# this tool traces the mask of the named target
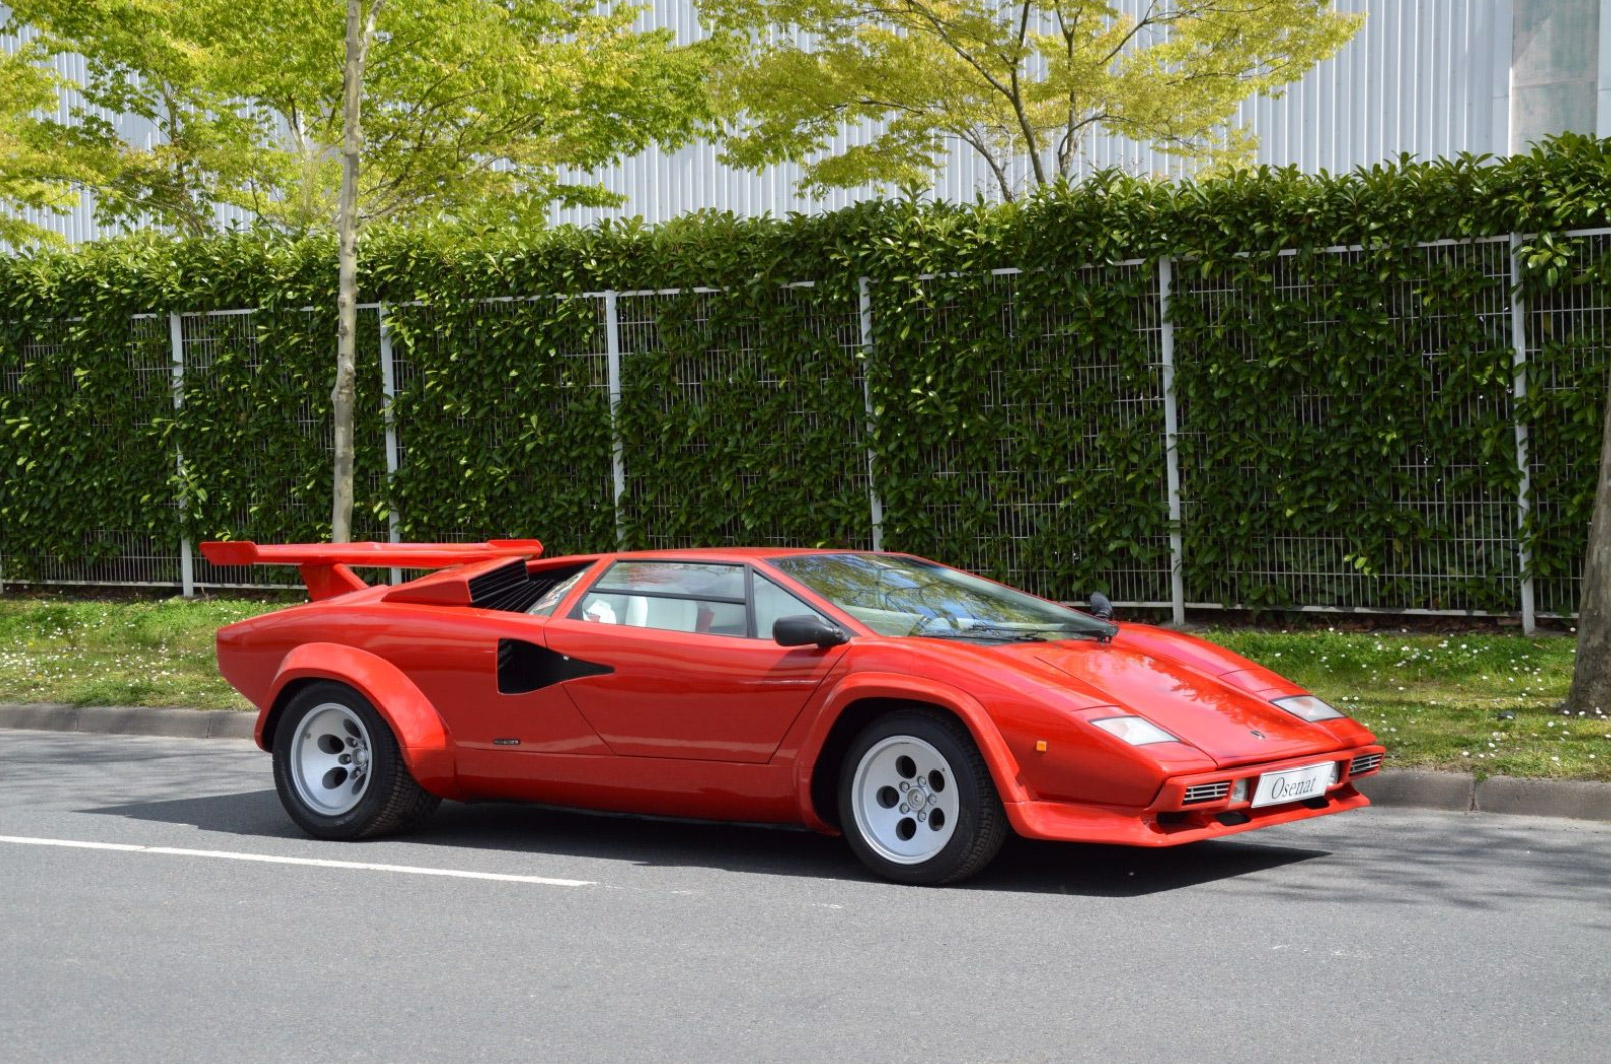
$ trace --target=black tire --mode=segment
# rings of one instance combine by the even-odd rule
[[[274,778],[280,801],[293,821],[307,833],[319,839],[354,840],[408,832],[422,826],[440,805],[440,798],[422,789],[409,773],[392,730],[367,699],[349,686],[331,681],[319,681],[296,692],[276,725],[273,749]],[[305,721],[320,711],[339,721],[343,711],[352,714],[367,735],[368,779],[358,800],[349,808],[332,811],[319,807],[299,790],[292,749]],[[317,736],[304,735],[303,742],[319,742]]]
[[[874,720],[852,742],[841,765],[838,794],[841,827],[853,852],[870,870],[887,879],[905,884],[940,885],[959,882],[982,871],[1000,850],[1008,831],[1004,810],[984,759],[965,726],[944,712],[915,707],[889,713]],[[914,741],[934,750],[942,761],[939,782],[955,789],[947,801],[955,814],[950,837],[933,853],[892,859],[879,840],[877,828],[865,827],[857,814],[858,771],[867,759],[868,775],[863,781],[864,791],[878,781],[874,776],[890,754],[897,754]],[[926,800],[930,818],[938,809],[944,786],[935,788]],[[919,831],[916,811],[909,817],[901,816],[897,827]],[[928,794],[927,776],[920,772],[910,778]],[[879,805],[890,787],[877,787]],[[903,769],[886,782],[907,785],[899,779]],[[901,804],[898,811],[905,813],[908,806]]]

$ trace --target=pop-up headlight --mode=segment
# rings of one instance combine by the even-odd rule
[[[1135,716],[1122,716],[1095,720],[1090,723],[1135,746],[1167,742],[1178,742],[1177,738],[1143,718]]]
[[[1309,722],[1315,722],[1331,719],[1342,718],[1346,715],[1311,694],[1273,699],[1273,704]]]

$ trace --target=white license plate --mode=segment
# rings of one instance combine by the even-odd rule
[[[1336,767],[1334,761],[1261,775],[1250,806],[1256,808],[1299,801],[1324,796],[1329,786],[1334,782]]]

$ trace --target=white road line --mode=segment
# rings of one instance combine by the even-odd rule
[[[275,864],[372,871],[565,887],[578,887],[596,885],[594,881],[375,863],[290,857],[240,852],[149,846],[61,839],[7,836],[0,836],[0,843],[71,848],[220,859]]]

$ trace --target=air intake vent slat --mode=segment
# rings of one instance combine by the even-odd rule
[[[1383,755],[1379,753],[1358,755],[1351,761],[1350,776],[1358,776],[1379,770],[1383,760]]]
[[[523,612],[531,606],[541,594],[542,587],[531,580],[523,560],[517,560],[468,581],[472,607],[510,612]]]
[[[1231,785],[1229,781],[1219,781],[1210,783],[1194,785],[1186,788],[1182,804],[1199,804],[1224,799],[1229,793]]]

